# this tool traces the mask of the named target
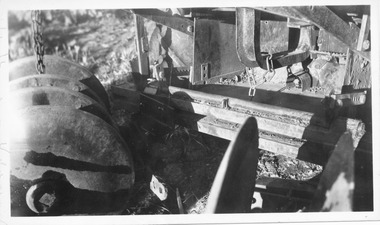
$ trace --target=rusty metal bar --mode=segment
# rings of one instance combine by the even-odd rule
[[[145,18],[156,22],[163,25],[182,32],[188,35],[193,35],[194,29],[194,22],[190,19],[182,17],[174,16],[156,9],[134,9],[133,12]]]
[[[233,140],[236,134],[237,130],[247,117],[255,117],[257,121],[259,130],[259,148],[272,152],[307,161],[323,165],[326,161],[331,151],[342,133],[348,130],[352,133],[353,139],[357,145],[364,133],[364,124],[359,120],[338,117],[331,122],[327,121],[325,117],[306,112],[270,105],[248,101],[238,99],[170,86],[168,90],[170,94],[170,99],[167,94],[152,96],[160,101],[168,103],[173,107],[175,111],[174,115],[175,123],[197,131],[229,140]],[[117,91],[120,95],[121,90]],[[126,93],[127,97],[131,95]]]
[[[331,122],[326,119],[325,115],[321,116],[312,113],[301,111],[265,104],[248,101],[217,95],[179,88],[170,86],[169,91],[171,95],[171,103],[174,108],[193,113],[206,116],[212,116],[219,119],[239,124],[245,119],[250,116],[254,116],[258,122],[259,129],[277,133],[291,137],[301,139],[305,139],[320,143],[336,143],[340,134],[346,130],[350,130],[356,137],[361,137],[364,133],[364,125],[361,121],[347,118],[337,118]],[[223,107],[223,102],[228,102],[227,107]]]
[[[364,14],[362,18],[362,21],[359,35],[357,49],[359,51],[368,50],[370,47],[370,43],[368,39],[370,27],[370,19],[369,15]]]

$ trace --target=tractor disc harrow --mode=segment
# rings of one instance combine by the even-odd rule
[[[79,81],[84,84],[91,88],[102,100],[109,110],[110,106],[108,96],[104,88],[98,79],[88,70],[84,67],[70,61],[56,56],[47,55],[43,57],[46,68],[45,74],[52,74],[66,77],[71,79],[75,81]],[[18,78],[36,74],[35,63],[35,57],[32,56],[14,61],[10,64],[9,73],[9,80],[11,81]]]
[[[108,96],[105,90],[97,78],[86,69],[69,61],[53,56],[45,56],[47,74],[36,75],[32,56],[10,63],[10,77],[8,102],[10,103],[12,126],[10,134],[9,146],[11,159],[11,199],[12,215],[31,215],[42,214],[51,215],[74,214],[97,214],[121,211],[127,202],[129,190],[134,182],[134,171],[132,157],[125,140],[121,136],[117,125],[110,116]]]

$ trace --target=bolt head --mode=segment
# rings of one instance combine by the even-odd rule
[[[194,32],[194,27],[192,26],[188,26],[187,29],[187,31],[191,33]]]
[[[370,47],[370,41],[369,40],[365,40],[363,43],[363,48],[364,50],[368,50]]]

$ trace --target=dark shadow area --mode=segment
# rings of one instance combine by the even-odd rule
[[[45,91],[41,91],[37,93],[33,93],[32,100],[32,105],[48,105],[50,104],[49,100]]]
[[[374,192],[373,175],[373,167],[372,144],[372,137],[367,137],[373,134],[372,132],[366,134],[359,143],[358,148],[355,150],[354,154],[355,168],[354,166],[355,181],[354,198],[353,196],[354,206],[354,211],[374,211],[374,201],[373,196],[374,198],[373,190]],[[370,144],[365,140],[371,139]]]
[[[110,106],[109,97],[107,93],[104,88],[100,82],[95,76],[91,76],[91,77],[84,79],[80,80],[80,82],[86,85],[93,91],[97,94],[102,101],[106,107],[106,108],[109,112],[110,108]]]
[[[107,193],[103,192],[80,189],[74,187],[68,182],[64,174],[58,173],[54,171],[48,171],[43,174],[41,178],[33,181],[19,179],[15,176],[11,176],[11,216],[53,216],[75,214],[103,215],[109,213],[120,211],[125,207],[129,196],[129,190],[122,190]],[[26,193],[32,185],[38,188],[33,191],[30,202],[34,204],[35,208],[39,211],[45,210],[46,213],[37,214],[30,209],[26,203]],[[43,199],[46,194],[53,196],[54,201],[48,204],[42,202],[47,201]]]
[[[104,172],[110,173],[125,174],[130,174],[132,171],[130,167],[126,166],[116,165],[118,166],[105,166],[87,162],[76,160],[61,156],[57,156],[50,152],[43,153],[39,153],[34,151],[26,152],[24,159],[25,161],[34,165],[43,166],[47,166],[73,170],[80,171]]]

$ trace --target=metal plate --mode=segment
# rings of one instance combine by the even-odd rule
[[[65,77],[56,75],[46,74],[39,75],[32,75],[16,79],[9,82],[8,86],[10,91],[11,91],[23,88],[32,87],[47,86],[51,86],[63,88],[84,94],[98,102],[100,104],[105,107],[103,102],[95,92],[91,90],[88,86],[75,80]]]
[[[44,63],[46,67],[46,74],[51,74],[63,76],[70,78],[74,80],[79,81],[84,84],[91,88],[102,100],[108,109],[110,106],[108,96],[104,88],[98,79],[89,71],[86,68],[68,60],[56,56],[46,55],[44,57]],[[11,81],[18,78],[36,74],[35,61],[35,57],[31,56],[11,62],[9,66],[9,80]]]
[[[118,127],[113,121],[111,117],[104,107],[102,106],[94,100],[85,95],[81,93],[58,87],[34,87],[24,88],[9,92],[9,100],[12,105],[13,109],[19,109],[31,106],[38,105],[47,105],[54,106],[71,107],[77,109],[85,111],[97,116],[116,128]]]
[[[201,76],[202,64],[209,63],[209,78],[222,75],[233,74],[233,73],[240,74],[245,68],[238,58],[236,51],[236,25],[224,23],[216,20],[200,19],[195,19],[194,46],[194,76],[192,80],[192,84],[203,83]]]

